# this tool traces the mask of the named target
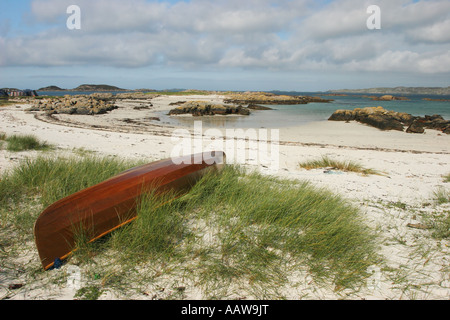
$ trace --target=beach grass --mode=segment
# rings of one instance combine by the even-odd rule
[[[48,150],[52,149],[52,146],[46,142],[41,142],[36,136],[32,135],[15,135],[7,136],[4,134],[1,140],[5,140],[7,143],[7,151],[17,152],[29,150]]]
[[[444,177],[444,182],[450,182],[450,173],[446,175]]]
[[[358,209],[346,200],[324,189],[318,189],[308,183],[284,180],[246,172],[240,167],[228,166],[219,174],[210,172],[187,195],[170,202],[170,196],[157,198],[150,195],[143,197],[136,221],[121,228],[99,241],[88,243],[80,238],[80,248],[71,259],[84,268],[94,268],[87,273],[99,275],[87,285],[127,289],[145,287],[165,277],[174,277],[174,283],[190,282],[201,288],[207,298],[225,298],[242,291],[251,292],[258,298],[282,298],[279,288],[296,281],[295,273],[311,274],[317,282],[329,282],[338,290],[358,287],[368,275],[367,268],[379,262],[375,236],[365,224]],[[0,178],[0,215],[3,225],[21,236],[12,239],[0,239],[0,244],[18,240],[17,245],[31,241],[33,224],[42,209],[63,197],[97,183],[138,164],[110,157],[102,158],[89,156],[73,158],[57,158],[39,157],[34,160],[27,160]],[[176,298],[183,298],[183,285],[175,285]]]
[[[0,132],[0,150],[2,149],[5,142],[6,136],[6,134],[2,132]]]
[[[367,268],[378,261],[375,248],[374,236],[364,224],[358,210],[341,198],[325,190],[319,190],[306,183],[294,183],[255,174],[248,174],[238,167],[228,166],[219,176],[212,174],[206,176],[185,196],[174,201],[145,197],[138,212],[138,219],[133,223],[114,232],[106,245],[110,251],[121,253],[116,258],[129,270],[149,261],[157,261],[172,273],[184,278],[188,277],[207,293],[208,299],[232,295],[238,284],[245,284],[246,290],[255,290],[257,298],[279,296],[276,290],[291,281],[290,276],[299,270],[313,274],[317,281],[331,281],[336,288],[347,288],[357,286],[365,277]],[[265,288],[273,288],[272,292],[263,292]],[[140,272],[140,279],[147,277]]]
[[[438,214],[437,213],[432,215],[426,223],[431,226],[432,230],[432,236],[437,239],[450,239],[450,210],[449,212],[448,210]]]
[[[450,203],[450,191],[443,187],[439,187],[434,193],[434,197],[438,204],[441,204]]]
[[[0,107],[4,107],[16,104],[18,103],[14,101],[11,101],[7,98],[0,98]]]
[[[370,168],[366,168],[362,165],[354,161],[340,161],[332,159],[327,156],[323,155],[322,157],[318,159],[310,160],[299,163],[299,167],[309,170],[314,169],[325,168],[329,168],[346,172],[351,172],[360,173],[364,175],[381,175],[381,172]]]
[[[35,159],[26,159],[19,165],[3,175],[0,181],[0,218],[2,218],[2,224],[10,224],[16,230],[22,231],[20,237],[32,235],[32,228],[37,217],[44,208],[57,200],[107,179],[112,176],[131,167],[133,163],[111,158],[84,157],[84,158],[54,158],[40,156]]]

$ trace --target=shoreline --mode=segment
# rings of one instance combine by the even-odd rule
[[[449,212],[450,204],[436,205],[424,205],[433,202],[433,194],[439,187],[450,188],[443,180],[443,176],[450,173],[450,135],[444,135],[434,130],[428,130],[424,135],[410,134],[403,132],[383,131],[357,123],[319,121],[296,127],[280,128],[279,159],[279,170],[268,173],[281,178],[308,181],[315,186],[327,189],[348,199],[359,207],[368,225],[378,231],[381,237],[380,252],[386,259],[386,267],[407,273],[405,287],[393,285],[390,271],[384,272],[378,290],[363,290],[352,295],[350,299],[444,299],[450,297],[450,280],[448,276],[448,267],[450,252],[450,242],[446,240],[434,240],[429,231],[410,228],[407,224],[418,224],[422,214]],[[142,120],[165,110],[170,110],[170,103],[182,100],[203,100],[220,102],[224,99],[221,95],[203,96],[162,96],[143,101],[124,100],[118,103],[119,108],[107,114],[92,116],[55,115],[49,118],[38,113],[25,111],[30,105],[11,106],[0,108],[0,130],[8,135],[15,134],[32,134],[40,139],[56,146],[56,150],[48,152],[49,157],[70,154],[80,149],[100,155],[110,155],[131,159],[145,159],[149,162],[169,157],[176,142],[172,141],[172,132],[183,127],[169,126],[162,121]],[[299,168],[300,162],[318,158],[324,155],[341,161],[353,160],[366,167],[381,171],[384,175],[372,175],[366,176],[356,173],[319,169],[308,170]],[[0,173],[11,168],[23,159],[35,157],[41,153],[34,151],[15,153],[0,149]],[[317,284],[303,288],[315,299],[336,299],[341,297],[330,288],[322,288]],[[44,289],[37,288],[28,293],[28,298],[44,299],[49,296]],[[248,163],[245,167],[265,174],[264,165]],[[57,296],[61,299],[73,297],[73,292],[64,287]],[[136,105],[151,102],[153,106],[147,110],[133,110]],[[416,254],[422,248],[433,248],[429,254]],[[19,293],[12,299],[25,299]],[[410,288],[411,283],[421,289]],[[106,300],[115,296],[105,296]],[[199,298],[195,295],[187,298]],[[250,150],[248,143],[245,149]]]
[[[173,132],[178,129],[188,130],[191,134],[195,128],[175,126],[156,120],[142,121],[162,111],[167,111],[173,108],[170,104],[179,100],[179,96],[162,96],[149,100],[123,100],[118,103],[119,108],[107,114],[99,115],[46,115],[42,112],[31,112],[25,111],[30,105],[11,106],[0,109],[0,121],[2,129],[6,134],[34,134],[40,139],[54,145],[59,149],[78,149],[89,150],[99,154],[108,154],[128,158],[142,158],[155,159],[168,158],[176,143],[172,139]],[[273,173],[276,175],[297,170],[295,163],[326,154],[361,161],[365,166],[372,167],[384,166],[385,158],[394,155],[424,162],[431,158],[440,159],[433,171],[443,174],[450,172],[448,157],[450,153],[450,135],[442,134],[435,130],[429,130],[424,134],[412,134],[395,131],[384,131],[355,122],[350,123],[329,121],[319,121],[292,127],[280,128],[278,146],[280,153],[278,171]],[[202,100],[220,103],[224,97],[219,95],[210,96],[186,96],[182,100]],[[136,106],[150,101],[153,105],[150,110],[140,111],[132,109]],[[392,171],[398,168],[387,166],[381,170]],[[264,167],[247,164],[258,171]],[[221,134],[225,135],[226,128],[217,128]],[[245,145],[248,151],[250,141],[259,142],[251,139]],[[203,133],[207,132],[211,128],[203,127]],[[194,120],[202,121],[201,116]],[[299,171],[307,176],[308,172]],[[202,138],[208,138],[207,134]]]

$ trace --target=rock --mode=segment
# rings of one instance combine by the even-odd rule
[[[145,120],[154,121],[161,121],[159,117],[147,117],[149,118],[145,118]]]
[[[328,120],[331,121],[351,121],[356,119],[356,112],[352,110],[336,110]]]
[[[273,110],[272,108],[268,107],[255,104],[250,104],[246,107],[249,109],[254,110]]]
[[[243,93],[234,93],[229,95],[227,99],[224,99],[225,103],[242,104],[258,104],[256,105],[264,104],[269,105],[276,104],[285,105],[306,104],[312,102],[329,102],[334,100],[319,98],[321,97],[301,96],[296,96],[280,95],[272,93],[262,92],[247,92]]]
[[[359,122],[367,124],[377,128],[381,130],[395,130],[402,131],[404,130],[403,125],[401,122],[393,118],[386,115],[378,114],[369,114],[371,115],[364,116],[359,118]]]
[[[439,99],[429,98],[424,98],[423,100],[427,101],[431,101],[446,102],[450,102],[450,99]]]
[[[174,109],[170,110],[169,115],[191,114],[196,117],[212,115],[229,115],[233,114],[240,115],[250,115],[250,111],[246,108],[239,106],[238,107],[231,105],[215,104],[207,102],[201,101],[194,102],[188,102],[184,103],[180,106]]]
[[[416,118],[410,114],[404,113],[396,113],[397,118],[398,116],[399,121],[405,124],[406,125],[411,125],[413,123]]]
[[[250,115],[250,112],[248,108],[245,108],[241,106],[238,106],[237,111],[236,113],[242,115]]]
[[[424,128],[437,130],[447,134],[449,134],[450,125],[450,121],[449,120],[445,120],[442,116],[438,115],[434,115],[430,116],[428,115],[423,116],[425,117],[418,117],[417,120]]]
[[[424,133],[424,131],[425,131],[423,127],[419,121],[415,121],[410,124],[411,125],[407,128],[406,132],[409,133]]]
[[[53,114],[57,113],[64,114],[71,114],[88,115],[103,114],[118,108],[114,105],[114,101],[109,100],[113,95],[105,92],[100,94],[93,94],[89,96],[80,95],[74,96],[67,95],[63,97],[59,97],[48,99],[41,101],[36,101],[32,107],[27,110],[31,111],[44,111]]]
[[[62,108],[57,111],[55,111],[55,113],[64,114],[73,114],[77,113],[77,108],[65,107],[63,108]]]
[[[350,121],[354,120],[383,130],[394,130],[403,131],[405,126],[407,126],[406,133],[424,133],[425,129],[432,129],[437,130],[450,135],[450,121],[443,119],[443,117],[439,115],[435,115],[422,117],[415,117],[410,114],[402,112],[389,111],[380,106],[378,107],[357,108],[353,110],[337,110],[329,118],[330,121]]]
[[[108,100],[113,98],[115,96],[111,93],[94,93],[89,96],[92,97],[96,99]]]
[[[380,97],[375,96],[371,97],[373,99],[371,100],[380,101],[388,101],[401,100],[405,100],[403,101],[409,100],[408,98],[404,97],[398,97],[390,95],[384,95]]]

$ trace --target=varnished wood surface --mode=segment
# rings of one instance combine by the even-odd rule
[[[222,152],[206,153],[182,158],[162,160],[128,170],[110,179],[71,195],[54,203],[44,210],[35,222],[34,231],[36,246],[44,269],[50,269],[57,258],[64,260],[75,248],[75,233],[82,231],[89,241],[93,241],[130,222],[136,218],[136,207],[143,192],[151,192],[157,195],[169,191],[174,197],[187,193],[208,169],[216,169],[225,163],[225,154]],[[185,159],[184,163],[176,164],[180,162]]]

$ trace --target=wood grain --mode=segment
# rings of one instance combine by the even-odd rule
[[[136,218],[136,208],[143,193],[150,192],[156,195],[169,193],[175,198],[188,192],[195,183],[209,170],[216,170],[225,164],[225,154],[219,151],[193,155],[181,158],[162,160],[131,169],[89,188],[80,191],[54,203],[44,210],[35,222],[34,235],[37,249],[43,266],[45,270],[52,267],[56,259],[64,260],[75,250],[77,232],[81,232],[87,237],[89,241],[93,241],[132,221]]]

